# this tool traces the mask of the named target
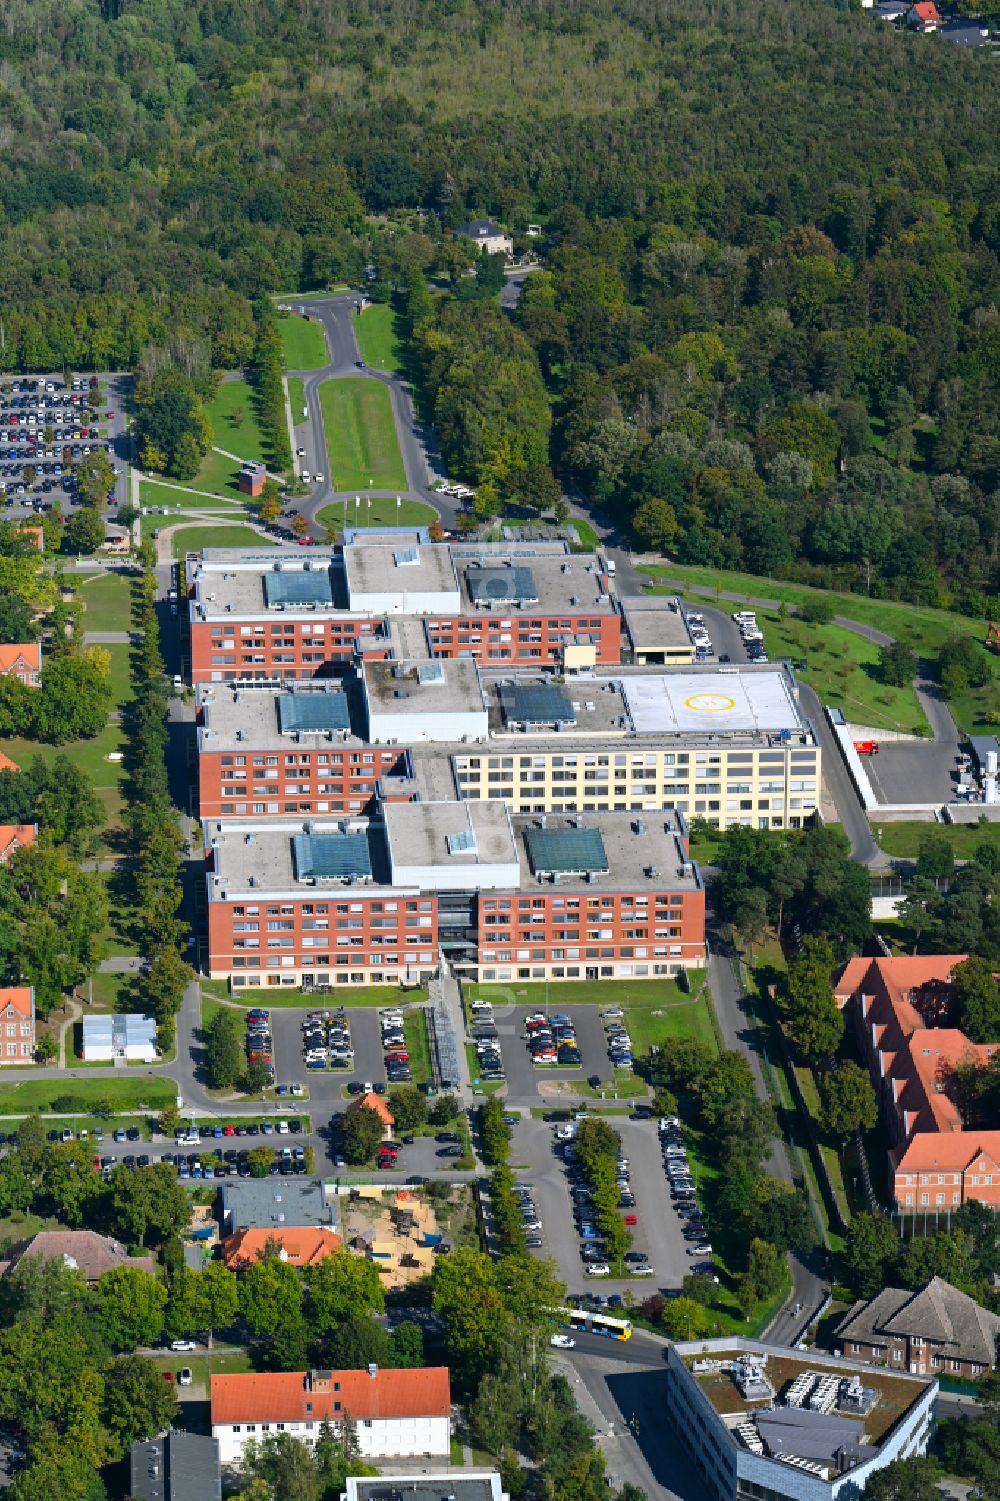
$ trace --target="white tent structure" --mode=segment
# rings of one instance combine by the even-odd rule
[[[125,1063],[132,1061],[154,1062],[158,1055],[156,1040],[156,1024],[153,1017],[128,1014],[87,1016],[83,1020],[83,1060],[89,1062]]]

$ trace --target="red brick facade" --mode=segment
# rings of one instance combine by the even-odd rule
[[[369,810],[379,778],[403,771],[407,754],[401,747],[371,746],[350,749],[328,743],[321,747],[290,743],[287,749],[260,751],[204,750],[199,754],[199,801],[201,818],[279,814],[361,813]]]
[[[229,976],[239,985],[281,984],[282,976],[333,984],[412,983],[436,970],[438,962],[437,898],[433,894],[406,898],[381,891],[333,890],[323,889],[279,899],[265,893],[251,899],[244,894],[232,900],[212,900],[208,906],[209,973],[214,976]]]
[[[244,681],[251,679],[309,679],[321,675],[326,663],[353,660],[356,642],[373,643],[385,635],[385,652],[378,654],[388,655],[389,644],[384,621],[337,616],[307,621],[265,616],[253,623],[192,620],[190,629],[192,683]]]
[[[432,656],[445,659],[461,657],[472,658],[485,664],[540,665],[561,664],[564,647],[583,638],[594,642],[597,662],[616,664],[621,661],[621,624],[619,615],[572,611],[564,616],[540,612],[532,617],[519,613],[503,619],[493,614],[478,613],[452,618],[429,618],[425,621]]]
[[[703,888],[682,891],[598,892],[587,888],[575,891],[561,887],[559,892],[533,890],[530,894],[481,893],[478,899],[479,978],[483,980],[642,977],[671,974],[680,967],[705,962],[705,896]]]

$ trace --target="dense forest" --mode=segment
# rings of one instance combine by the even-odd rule
[[[436,307],[440,327],[422,330],[431,393],[455,467],[501,491],[551,493],[546,456],[562,480],[612,511],[644,541],[688,561],[780,572],[984,612],[1000,589],[1000,154],[995,126],[1000,89],[992,59],[881,25],[843,0],[581,0],[506,0],[7,0],[0,15],[0,368],[139,365],[152,345],[184,368],[254,363],[253,301],[279,290],[359,281],[373,262],[383,286],[411,284],[416,273],[457,286],[469,259],[450,234],[467,216],[491,213],[521,235],[532,218],[546,225],[545,270],[528,284],[513,338],[498,331],[492,306]],[[458,386],[483,365],[471,417]]]

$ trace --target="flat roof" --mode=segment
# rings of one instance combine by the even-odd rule
[[[858,1374],[863,1385],[876,1391],[876,1403],[863,1419],[864,1434],[871,1443],[879,1444],[895,1424],[926,1391],[930,1382],[928,1378],[909,1377],[834,1357],[819,1351],[800,1352],[742,1339],[726,1348],[726,1341],[716,1340],[678,1345],[674,1348],[690,1371],[694,1360],[730,1362],[747,1353],[766,1356],[765,1372],[775,1390],[778,1408],[784,1410],[786,1393],[794,1379],[810,1372],[843,1379]],[[748,1399],[740,1393],[729,1370],[717,1370],[691,1375],[717,1412],[724,1418],[769,1407],[771,1398]]]
[[[270,572],[264,576],[264,591],[266,605],[270,608],[280,605],[298,605],[319,604],[332,606],[334,602],[330,570],[325,569],[284,569],[280,572]]]
[[[357,542],[345,549],[343,553],[349,603],[355,595],[414,594],[458,595],[458,584],[454,567],[447,545],[420,545],[407,538],[392,538],[379,545],[368,540]]]
[[[308,680],[282,690],[270,688],[240,688],[224,684],[201,684],[196,689],[201,721],[198,727],[199,750],[203,752],[290,750],[296,743],[315,746],[327,742],[365,744],[365,739],[354,731],[351,724],[363,722],[359,692],[353,680]]]
[[[635,649],[641,651],[663,648],[678,650],[687,648],[693,651],[694,647],[684,613],[678,600],[656,595],[621,596],[620,602],[628,633]]]
[[[410,868],[420,866],[450,869],[514,863],[518,857],[511,831],[511,823],[505,804],[499,801],[456,801],[445,802],[415,802],[386,804],[383,814],[392,867]]]
[[[441,714],[484,713],[483,691],[476,662],[463,659],[441,660],[412,659],[403,661],[366,660],[363,665],[364,690],[370,709],[376,713],[409,716]]]
[[[376,1478],[347,1477],[346,1501],[447,1501],[492,1501],[500,1501],[503,1493],[499,1474],[494,1472],[465,1473],[453,1469],[445,1474],[435,1475],[406,1473],[400,1474],[384,1473]]]
[[[559,884],[592,888],[594,892],[669,887],[696,890],[703,884],[696,865],[684,856],[677,819],[668,810],[638,815],[630,812],[516,816],[512,820],[520,860],[522,888],[551,884],[551,874],[556,871]]]
[[[770,672],[750,673],[734,669],[692,670],[622,678],[622,688],[630,719],[638,732],[671,731],[677,733],[696,731],[713,735],[736,732],[777,733],[800,730],[803,722],[793,696],[791,681],[782,668]]]
[[[207,820],[204,825],[207,844],[214,852],[214,868],[208,871],[209,900],[226,900],[226,892],[279,891],[301,895],[328,890],[349,890],[387,884],[387,866],[381,829],[365,820],[327,817],[307,820],[290,818]]]
[[[272,554],[231,553],[192,568],[193,597],[191,603],[192,619],[246,621],[267,618],[277,622],[286,616],[314,619],[347,614],[342,560],[328,553],[298,548],[287,554],[276,548]]]
[[[564,687],[560,684],[539,683],[522,684],[501,684],[499,690],[500,701],[505,720],[508,724],[541,725],[576,724],[576,712]]]
[[[455,563],[462,586],[462,611],[488,615],[514,616],[527,614],[551,616],[562,612],[604,614],[613,613],[614,607],[610,596],[605,590],[599,565],[594,555],[541,555],[516,558],[507,563],[496,557],[456,557]],[[507,593],[497,592],[506,584]]]
[[[294,1227],[305,1228],[334,1225],[334,1215],[326,1203],[322,1180],[275,1177],[262,1179],[226,1180],[220,1187],[222,1229],[226,1233],[242,1228]]]

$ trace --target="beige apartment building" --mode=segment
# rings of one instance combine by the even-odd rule
[[[720,829],[734,824],[769,829],[800,828],[821,804],[821,747],[811,727],[800,712],[794,679],[783,667],[730,670],[622,671],[555,684],[518,673],[516,683],[483,682],[491,719],[489,741],[450,749],[456,793],[467,799],[503,799],[513,814],[677,810],[689,820],[699,816]],[[425,758],[418,749],[413,756],[418,782]]]

